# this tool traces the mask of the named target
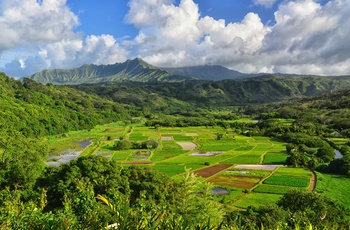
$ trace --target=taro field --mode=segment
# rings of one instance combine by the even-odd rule
[[[162,127],[156,128],[139,125],[124,125],[120,122],[108,125],[98,126],[94,129],[88,131],[74,132],[59,136],[49,137],[45,140],[51,155],[58,154],[66,148],[81,150],[81,155],[101,155],[126,167],[135,164],[153,168],[175,179],[188,171],[193,172],[202,181],[211,183],[213,187],[227,190],[228,195],[217,196],[217,199],[227,203],[232,203],[233,207],[245,208],[251,205],[257,206],[277,201],[280,197],[291,189],[299,189],[308,190],[310,185],[311,173],[305,169],[284,168],[283,164],[288,156],[285,151],[285,143],[266,137],[255,136],[249,137],[235,133],[231,130],[226,130],[219,127]],[[117,150],[114,145],[121,140],[133,143],[139,143],[151,140],[158,142],[158,147],[153,149],[132,149]],[[86,149],[82,149],[72,143],[88,140],[92,143]]]

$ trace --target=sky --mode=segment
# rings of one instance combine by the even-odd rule
[[[74,68],[86,64],[114,64],[138,57],[155,66],[162,67],[173,67],[207,65],[219,65],[245,73],[281,73],[331,75],[350,75],[350,0],[177,0],[0,0],[0,71],[15,78],[28,76],[44,69]]]

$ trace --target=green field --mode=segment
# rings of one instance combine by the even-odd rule
[[[309,184],[310,179],[308,178],[304,178],[289,176],[276,176],[274,175],[270,177],[263,182],[265,184],[274,185],[278,185],[294,187],[307,187]]]
[[[125,126],[119,122],[108,125],[98,126],[90,131],[72,132],[65,135],[46,138],[46,143],[53,154],[69,148],[78,149],[80,148],[72,142],[90,140],[94,143],[82,155],[102,155],[127,167],[134,162],[139,164],[143,162],[150,163],[142,167],[153,167],[157,170],[173,178],[177,178],[188,169],[192,171],[218,164],[283,164],[287,156],[285,152],[285,143],[266,137],[249,137],[237,134],[232,131],[223,129],[219,127],[210,128],[202,127],[169,127],[151,128],[140,125],[133,125]],[[212,183],[214,185],[231,188],[232,194],[227,195],[227,198],[217,198],[225,202],[233,202],[234,206],[244,208],[250,205],[261,205],[275,202],[281,195],[294,188],[301,189],[308,189],[311,177],[311,173],[306,169],[281,167],[274,171],[231,169],[220,172],[207,179],[201,178],[200,180]],[[159,143],[158,147],[149,151],[133,149],[125,150],[116,150],[114,146],[115,139],[121,138],[135,142],[140,142],[152,139]],[[193,150],[184,150],[176,141],[184,141],[196,143],[197,148]],[[190,156],[195,152],[205,153],[210,152],[220,152],[215,155],[209,156]],[[322,191],[326,194],[333,194],[334,191],[328,192],[324,190],[321,183],[317,191]],[[222,134],[222,138],[218,140],[218,134]],[[325,177],[324,181],[330,181]],[[338,200],[344,198],[339,196]]]
[[[259,193],[277,194],[284,194],[291,190],[296,189],[301,189],[298,187],[282,186],[278,185],[274,185],[262,184],[255,188],[253,191]]]
[[[350,180],[348,177],[339,175],[327,174],[323,174],[316,172],[317,179],[316,186],[316,192],[329,197],[330,198],[339,202],[345,206],[349,211],[350,209],[350,189],[349,191],[350,185]]]

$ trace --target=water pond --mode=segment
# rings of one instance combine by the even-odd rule
[[[334,148],[335,158],[335,159],[339,159],[343,158],[343,156],[339,150],[335,149]]]
[[[83,151],[81,150],[69,149],[65,149],[67,150],[64,150],[55,155],[51,155],[48,157],[48,161],[45,163],[49,166],[57,167],[61,165],[61,164],[65,164],[77,158]],[[92,143],[91,140],[86,140],[88,141],[77,142],[73,142],[73,144],[78,144],[80,148],[82,148],[83,149],[87,147]]]
[[[213,194],[218,195],[226,195],[230,193],[229,191],[223,188],[214,188],[209,191]]]

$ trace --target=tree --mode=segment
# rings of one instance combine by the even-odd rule
[[[127,150],[131,148],[132,148],[132,143],[130,141],[126,140],[118,140],[120,141],[116,141],[115,146],[116,149],[119,150]]]
[[[44,161],[47,156],[46,147],[37,140],[25,137],[23,134],[10,127],[0,124],[0,186],[9,186],[13,189],[20,189],[30,188],[41,173],[45,166]]]
[[[347,217],[348,213],[341,205],[333,201],[326,197],[318,195],[319,194],[298,190],[292,190],[284,195],[277,203],[277,205],[290,212],[291,217],[290,220],[294,219],[288,226],[293,226],[299,225],[299,227],[305,227],[309,224],[316,228],[321,227],[325,229],[342,229],[347,226],[349,226],[350,222]]]
[[[110,161],[102,156],[88,156],[86,157],[80,157],[70,163],[62,165],[57,168],[53,167],[47,168],[46,172],[39,178],[35,188],[40,189],[46,189],[47,191],[48,204],[47,209],[51,209],[63,206],[64,197],[68,194],[76,190],[78,185],[83,181],[86,183],[91,185],[95,193],[103,195],[119,191],[128,194],[129,185],[125,178],[121,174],[121,168],[114,161]]]
[[[335,156],[334,149],[329,146],[330,147],[326,147],[320,148],[317,150],[316,156],[322,160],[323,162],[327,163],[331,162],[334,158]]]

